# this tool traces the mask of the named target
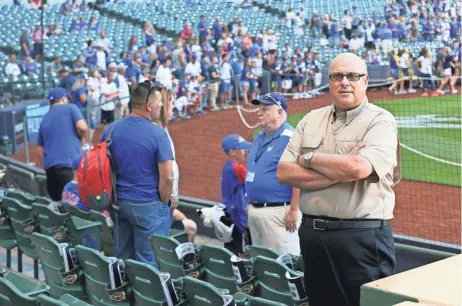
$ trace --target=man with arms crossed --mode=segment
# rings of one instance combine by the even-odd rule
[[[393,216],[395,197],[392,188],[400,181],[399,143],[395,119],[389,112],[369,103],[366,94],[368,82],[367,68],[365,62],[352,53],[342,53],[331,62],[329,72],[329,87],[333,105],[311,111],[299,123],[280,160],[278,168],[278,179],[281,184],[287,184],[301,189],[300,206],[303,217],[299,231],[300,243],[305,265],[305,284],[311,306],[360,306],[360,286],[368,282],[391,275],[395,267],[395,254],[392,230],[389,221]]]

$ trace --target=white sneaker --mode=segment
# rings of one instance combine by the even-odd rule
[[[439,94],[444,95],[445,93],[445,91],[443,90],[437,90],[437,91]]]
[[[457,90],[453,90],[451,93],[453,94],[457,94],[459,92]]]
[[[400,94],[405,94],[408,93],[404,90],[401,90],[397,93]]]
[[[222,110],[218,107],[216,106],[212,108],[211,111],[218,111]]]
[[[408,93],[415,93],[418,91],[412,88],[408,90]]]

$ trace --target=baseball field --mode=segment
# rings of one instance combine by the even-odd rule
[[[461,104],[459,95],[446,96],[404,99],[385,101],[373,101],[373,103],[390,111],[395,117],[398,125],[402,154],[402,178],[408,180],[419,181],[447,185],[460,186],[461,182]],[[298,122],[307,112],[303,112],[289,116],[289,122],[295,127]]]

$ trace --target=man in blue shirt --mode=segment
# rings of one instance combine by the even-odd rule
[[[300,254],[299,240],[296,231],[302,217],[298,209],[299,189],[293,189],[289,186],[279,184],[277,180],[277,166],[280,158],[289,141],[294,129],[287,121],[287,113],[288,109],[285,97],[277,93],[269,93],[251,102],[260,107],[257,113],[259,124],[263,129],[256,137],[249,152],[247,162],[247,173],[245,181],[245,187],[249,203],[248,210],[248,224],[253,244],[272,248],[282,253],[288,253],[296,255]]]
[[[247,172],[245,167],[247,156],[247,150],[251,147],[251,143],[246,141],[240,136],[236,134],[230,134],[225,137],[222,142],[222,148],[227,156],[227,160],[224,165],[222,172],[221,190],[222,192],[222,203],[226,206],[226,210],[230,215],[231,219],[235,225],[232,233],[233,241],[224,244],[225,248],[239,256],[243,251],[243,237],[247,224],[247,214],[246,209],[247,201],[245,195],[245,188],[244,184],[246,173]]]
[[[118,120],[108,127],[103,134],[101,140],[105,140],[109,129],[114,128],[112,132],[112,142],[110,150],[116,175],[116,189],[118,210],[111,209],[111,218],[115,220],[114,237],[114,256],[121,259],[131,259],[157,266],[156,258],[148,240],[149,236],[156,234],[168,236],[171,223],[171,212],[175,205],[169,206],[169,200],[172,193],[173,183],[173,175],[172,164],[173,156],[169,139],[164,129],[153,123],[159,118],[162,105],[161,86],[152,86],[150,81],[143,81],[133,91],[130,98],[132,109],[130,115]]]
[[[87,141],[88,127],[78,107],[72,104],[68,104],[67,93],[65,89],[58,87],[49,92],[48,97],[50,104],[50,109],[46,115],[42,119],[37,140],[37,144],[41,149],[39,154],[44,157],[44,167],[47,177],[47,190],[50,197],[55,201],[60,201],[63,188],[67,183],[73,179],[72,162],[75,156],[81,152],[81,144]]]

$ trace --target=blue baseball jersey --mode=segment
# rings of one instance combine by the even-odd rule
[[[277,180],[277,168],[279,160],[293,133],[294,129],[289,123],[285,122],[276,132],[269,136],[265,135],[264,131],[260,132],[255,139],[249,152],[247,164],[247,173],[245,181],[245,188],[247,193],[247,197],[249,201],[274,203],[279,202],[286,202],[291,201],[292,195],[292,187],[285,185],[280,185]]]
[[[246,211],[247,201],[245,195],[245,187],[244,182],[247,170],[243,165],[227,160],[223,167],[222,174],[221,188],[222,192],[222,202],[226,207],[227,212],[229,213],[233,222],[240,232],[243,233],[247,224],[248,217]]]
[[[83,202],[80,196],[77,183],[70,181],[65,185],[63,190],[61,199],[61,203],[74,206],[75,207],[81,210],[85,211],[89,211],[90,209]]]

